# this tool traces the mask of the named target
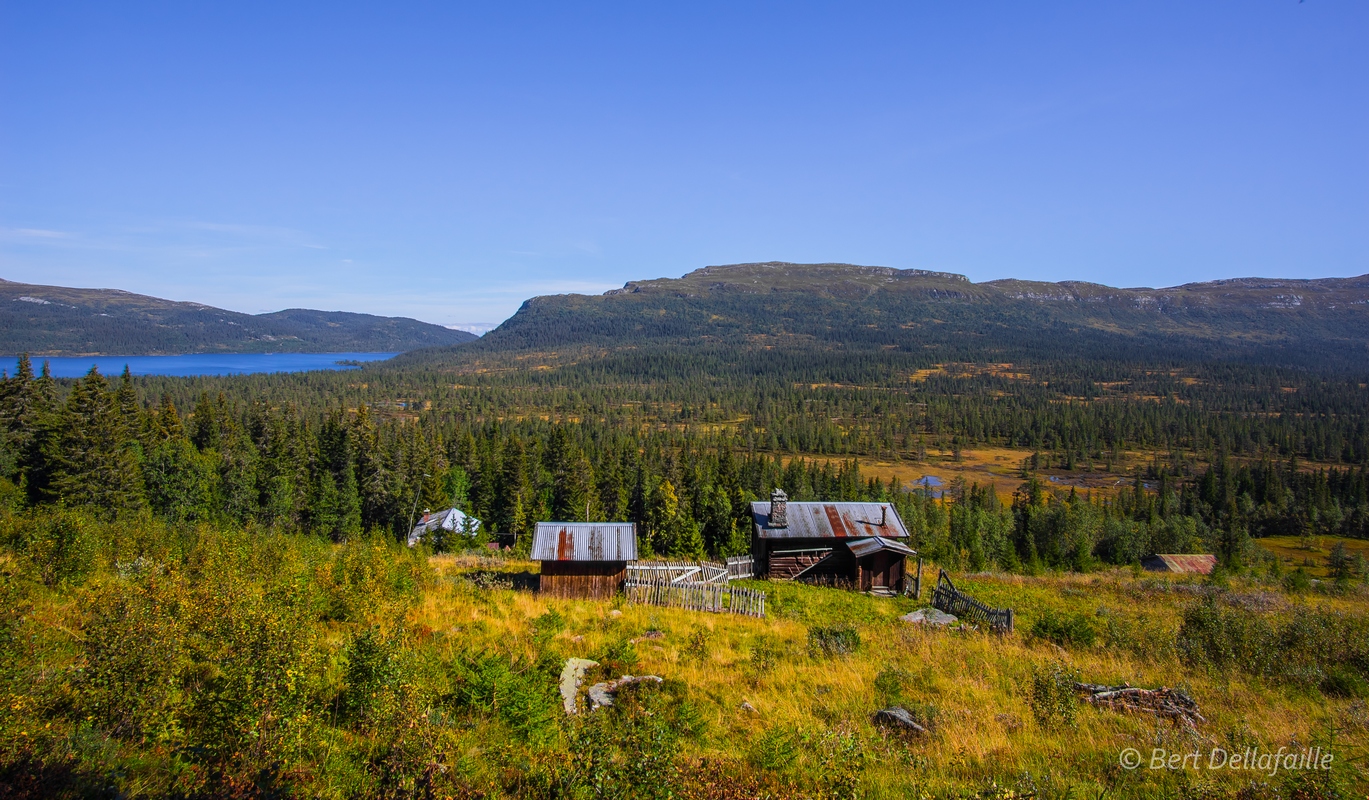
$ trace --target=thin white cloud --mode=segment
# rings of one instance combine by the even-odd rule
[[[75,238],[76,234],[70,232],[46,229],[30,228],[0,228],[0,240],[11,241],[30,241],[37,240],[42,241],[63,240]]]

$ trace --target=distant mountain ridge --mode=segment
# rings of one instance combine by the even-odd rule
[[[606,291],[605,296],[656,291],[690,294],[721,291],[752,293],[767,291],[816,291],[834,296],[850,296],[857,291],[932,291],[943,297],[992,299],[996,292],[1006,298],[1044,301],[1119,302],[1157,309],[1176,305],[1293,308],[1306,303],[1328,307],[1369,304],[1369,274],[1350,278],[1301,279],[1233,278],[1162,288],[1120,288],[1084,281],[1045,282],[1016,279],[1002,279],[976,284],[958,273],[834,263],[802,264],[783,262],[760,262],[703,267],[682,277],[628,282],[623,288]]]
[[[532,298],[509,320],[464,351],[470,354],[580,346],[603,348],[639,347],[651,342],[682,346],[727,342],[732,347],[936,350],[946,357],[1008,360],[1064,350],[1089,359],[1128,349],[1134,358],[1235,359],[1303,366],[1315,363],[1363,372],[1369,364],[1369,276],[1307,280],[1239,278],[1157,289],[1112,287],[1080,281],[1053,283],[1010,279],[975,283],[960,274],[831,263],[764,262],[703,267],[678,278],[633,281],[599,296],[561,295]]]
[[[475,335],[407,318],[299,309],[254,315],[230,311],[198,303],[173,301],[114,289],[86,289],[27,284],[0,280],[0,353],[7,355],[27,352],[35,356],[144,355],[232,352],[405,352],[414,349],[458,344],[476,339]]]

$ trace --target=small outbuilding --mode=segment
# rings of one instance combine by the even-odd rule
[[[917,554],[905,543],[910,536],[896,510],[888,503],[854,502],[789,502],[785,493],[776,488],[769,502],[759,501],[751,504],[754,524],[752,548],[756,573],[774,580],[792,580],[848,586],[862,591],[902,593],[907,585],[906,558]]]
[[[531,558],[541,562],[541,576],[540,591],[552,596],[566,598],[610,598],[620,590],[627,576],[627,562],[637,560],[637,537],[635,524],[623,522],[539,522],[534,533]]]
[[[413,547],[436,531],[440,530],[473,534],[479,531],[481,522],[456,508],[450,508],[435,512],[426,511],[409,534],[407,541],[408,547]]]
[[[1142,559],[1142,567],[1148,571],[1210,575],[1217,565],[1216,556],[1211,554],[1155,554]]]

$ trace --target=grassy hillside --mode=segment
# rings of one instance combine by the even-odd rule
[[[1253,575],[1227,585],[1120,570],[1086,575],[956,575],[960,586],[986,602],[1016,609],[1017,633],[1002,637],[975,630],[925,630],[897,619],[920,604],[794,584],[750,583],[770,594],[769,617],[759,620],[605,601],[564,601],[535,594],[536,564],[475,556],[426,557],[377,540],[331,545],[315,538],[129,521],[112,523],[64,513],[42,518],[5,518],[0,532],[0,793],[7,797],[208,797],[901,798],[906,797],[1325,798],[1360,796],[1368,786],[1363,757],[1369,741],[1369,589],[1351,584],[1326,593],[1288,591],[1279,579]],[[1331,771],[1121,768],[1121,751],[1198,753],[1295,750],[1318,745],[1335,757]],[[1183,688],[1206,719],[1193,729],[1145,714],[1122,713],[1076,703],[1069,681]],[[569,656],[601,662],[590,678],[658,674],[663,685],[621,694],[614,708],[567,717],[557,693],[558,674]],[[897,703],[930,727],[923,736],[895,736],[871,724],[872,711]],[[850,652],[823,651],[815,631],[849,627],[859,639]]]
[[[242,314],[195,303],[177,302],[116,290],[67,288],[0,281],[0,353],[44,355],[136,355],[226,352],[402,352],[418,348],[457,344],[475,339],[474,335],[415,320],[349,313],[294,309],[259,315]]]

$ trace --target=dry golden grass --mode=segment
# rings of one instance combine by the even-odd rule
[[[1264,749],[1319,740],[1333,720],[1350,719],[1357,713],[1352,701],[1325,697],[1308,687],[1273,686],[1238,675],[1220,675],[1182,665],[1172,645],[1184,608],[1204,590],[1190,578],[1137,574],[1127,570],[1037,577],[991,574],[964,576],[957,583],[989,604],[1016,608],[1017,633],[1004,637],[973,631],[928,630],[899,621],[899,616],[925,604],[907,598],[879,599],[833,589],[755,582],[770,594],[769,617],[762,620],[613,602],[552,600],[528,591],[498,589],[477,594],[453,588],[452,578],[474,568],[533,574],[534,563],[439,557],[432,561],[442,581],[422,599],[415,622],[460,636],[464,646],[534,655],[530,620],[553,609],[565,618],[565,630],[552,641],[561,656],[592,657],[616,641],[634,639],[640,672],[684,681],[708,726],[692,756],[745,762],[762,733],[771,728],[798,732],[849,731],[860,735],[868,761],[863,780],[870,796],[903,797],[941,787],[977,787],[1030,774],[1034,783],[1112,791],[1111,796],[1145,796],[1190,780],[1209,781],[1232,792],[1251,776],[1237,772],[1192,774],[1118,768],[1119,752],[1131,746],[1148,755],[1155,746],[1188,752],[1249,741]],[[1034,720],[1027,691],[1033,671],[1058,662],[1078,669],[1084,682],[1183,687],[1196,699],[1208,721],[1194,733],[1157,719],[1081,707],[1076,727],[1043,727]],[[939,709],[936,734],[914,742],[888,738],[870,723],[870,716],[883,702],[875,688],[876,677],[887,668],[901,668],[908,677],[904,700]],[[1031,637],[1031,626],[1045,610],[1090,616],[1102,627],[1109,616],[1134,632],[1135,644],[1064,648]],[[807,651],[808,626],[854,623],[864,644],[853,656],[813,657]],[[1266,586],[1240,584],[1232,590],[1278,609],[1305,602],[1364,614],[1369,603],[1363,590],[1343,598],[1288,598]],[[754,646],[771,641],[779,656],[772,671],[757,671],[750,659]],[[1340,732],[1342,744],[1353,749],[1369,745],[1364,728]],[[690,652],[691,634],[708,631],[706,651]],[[661,639],[641,638],[650,629],[664,633]]]

